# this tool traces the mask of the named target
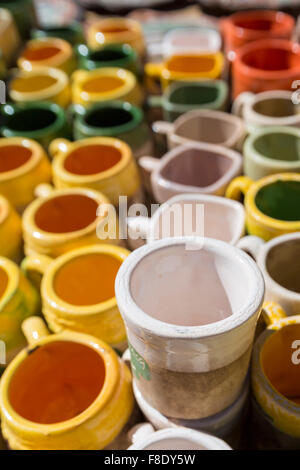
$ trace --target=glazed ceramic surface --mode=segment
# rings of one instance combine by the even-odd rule
[[[9,66],[13,63],[15,59],[21,44],[21,40],[13,17],[9,10],[1,8],[0,11],[0,46],[5,63]],[[2,6],[2,2],[0,5]]]
[[[22,255],[23,247],[22,238],[21,219],[19,215],[8,200],[0,194],[0,256],[6,257],[16,262],[16,263],[20,262]],[[10,235],[13,234],[13,237]]]
[[[81,44],[76,49],[79,60],[80,68],[87,70],[92,70],[104,67],[118,67],[130,70],[134,73],[138,73],[138,56],[134,49],[128,44],[110,44],[102,47],[96,50],[90,49],[85,45]]]

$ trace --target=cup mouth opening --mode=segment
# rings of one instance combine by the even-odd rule
[[[62,39],[58,38],[40,38],[38,39],[34,39],[29,42],[21,54],[20,59],[23,63],[24,70],[30,71],[32,68],[31,64],[35,65],[44,64],[51,64],[54,66],[60,64],[64,60],[66,60],[66,57],[72,54],[72,49],[70,43]]]
[[[94,32],[96,40],[100,44],[104,44],[106,39],[113,40],[115,42],[122,43],[127,41],[125,40],[133,40],[141,33],[141,29],[139,23],[129,19],[120,17],[111,19],[109,18],[100,20],[93,25]]]
[[[68,79],[66,75],[62,70],[42,66],[40,67],[36,67],[31,71],[26,72],[26,71],[21,72],[10,82],[10,96],[15,101],[23,101],[27,99],[30,101],[39,101],[39,97],[42,95],[45,99],[51,97],[53,94],[58,93],[68,85]],[[32,87],[32,83],[34,83],[34,87]],[[25,86],[29,83],[29,87]]]
[[[103,130],[104,133],[108,128],[110,135],[113,130],[115,135],[125,129],[137,126],[142,121],[142,116],[140,112],[127,103],[118,105],[106,104],[102,106],[96,106],[89,109],[82,119],[84,124],[90,128],[97,130]]]
[[[252,103],[251,108],[251,112],[255,114],[256,118],[261,118],[262,122],[266,119],[270,120],[275,123],[279,121],[282,122],[299,118],[298,108],[300,112],[299,105],[292,103],[292,92],[283,92],[280,96],[280,94],[272,96],[270,95],[266,95],[261,97],[256,101]],[[274,112],[276,109],[276,114],[274,117]],[[283,107],[280,110],[280,105]],[[268,109],[264,109],[265,106]]]
[[[32,138],[36,138],[41,135],[42,135],[50,130],[60,129],[65,123],[65,116],[62,110],[58,106],[53,103],[53,105],[47,106],[36,104],[29,105],[29,102],[26,107],[22,106],[15,111],[12,115],[8,116],[2,132],[5,137],[10,137],[18,133],[22,134],[23,137],[28,137],[35,136]]]
[[[15,146],[19,147],[24,148],[29,151],[31,154],[27,161],[23,163],[24,164],[15,168],[15,169],[4,172],[0,172],[0,181],[5,181],[8,179],[17,177],[27,173],[33,169],[39,162],[42,157],[43,159],[43,153],[41,148],[39,144],[33,140],[21,137],[9,137],[0,139],[0,154],[1,152],[2,142],[4,147]]]
[[[0,145],[0,174],[12,172],[16,170],[25,166],[29,161],[32,157],[32,150],[28,147],[11,143],[11,144],[7,143],[7,145]],[[12,159],[12,154],[14,155],[14,159]]]
[[[266,164],[280,168],[283,166],[292,170],[295,165],[300,165],[300,133],[297,129],[281,126],[280,127],[274,126],[248,137],[248,142],[245,146],[250,152],[252,147],[253,154],[255,158],[264,160]],[[287,158],[283,159],[280,155],[283,155]]]
[[[172,76],[179,77],[183,74],[192,77],[202,76],[206,73],[213,73],[217,66],[220,59],[220,52],[210,53],[182,52],[166,60],[162,72],[162,76],[167,79]],[[195,61],[196,58],[200,65],[198,70],[191,68],[193,70],[189,70],[192,62]]]
[[[278,224],[282,227],[283,225],[288,227],[296,224],[300,224],[300,218],[297,200],[299,201],[300,189],[300,179],[292,178],[288,179],[288,173],[286,173],[284,178],[279,178],[273,177],[261,182],[254,192],[253,195],[253,203],[255,208],[258,213],[263,215],[267,220],[271,221],[272,225]],[[296,201],[291,199],[288,193],[283,194],[289,187],[293,191],[295,196],[297,193]],[[285,196],[285,202],[284,207],[282,201]],[[289,215],[287,216],[287,209]]]
[[[109,171],[118,166],[122,159],[122,153],[120,149],[113,145],[101,144],[96,144],[79,147],[70,151],[66,157],[64,163],[64,168],[66,171],[79,177],[93,177],[97,175],[104,174]],[[87,161],[90,163],[89,167],[87,167]]]
[[[267,32],[276,34],[291,30],[295,22],[291,16],[279,11],[267,10],[264,11],[258,10],[257,11],[245,12],[239,12],[232,14],[229,18],[232,22],[233,25],[236,30],[241,30],[249,36],[255,36],[260,33]]]

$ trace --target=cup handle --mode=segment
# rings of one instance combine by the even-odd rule
[[[122,356],[122,360],[126,363],[130,364],[131,359],[130,355],[130,351],[128,347],[124,352]]]
[[[160,160],[156,158],[148,156],[144,156],[139,159],[139,164],[144,171],[148,174],[150,174],[159,166],[160,162]]]
[[[153,95],[148,97],[147,102],[148,106],[154,108],[158,108],[162,107],[163,101],[163,97],[160,95]]]
[[[245,195],[250,187],[253,183],[253,180],[248,177],[245,176],[242,176],[234,178],[227,188],[225,195],[227,198],[235,200],[240,201],[242,194]]]
[[[160,78],[163,67],[163,63],[147,63],[145,66],[146,83],[148,90],[149,93],[155,94],[158,90],[157,83],[156,85],[156,80]]]
[[[70,142],[69,140],[61,138],[57,138],[59,139],[54,139],[50,144],[48,150],[53,159],[57,153],[61,152],[65,153],[69,150],[68,149]]]
[[[263,305],[262,311],[262,315],[266,325],[272,329],[278,329],[279,327],[278,323],[282,320],[287,318],[286,312],[284,310],[278,303],[266,301]]]
[[[47,198],[54,190],[53,186],[49,184],[45,183],[44,183],[37,185],[34,191],[34,193],[37,198],[41,197],[42,198]]]
[[[250,236],[252,235],[243,237],[237,242],[236,247],[246,252],[250,253],[251,256],[256,260],[257,260],[259,253],[260,250],[265,243],[265,242],[262,238],[255,236]]]
[[[139,441],[143,440],[147,437],[155,432],[155,430],[151,424],[149,423],[140,423],[135,426],[129,431],[129,437],[132,443],[135,444]]]
[[[253,93],[249,92],[242,92],[234,101],[232,107],[232,113],[237,116],[242,118],[243,116],[243,109],[246,104],[252,102],[255,95]]]
[[[173,132],[174,128],[174,126],[172,123],[164,121],[155,121],[152,126],[153,131],[156,133],[166,135]]]
[[[24,258],[21,264],[21,268],[24,273],[28,279],[30,279],[33,284],[39,289],[41,280],[45,272],[50,264],[53,260],[49,257],[45,255],[41,255],[35,254],[37,255],[28,256]]]
[[[151,219],[148,217],[138,216],[136,217],[128,217],[127,220],[127,224],[129,231],[130,238],[137,239],[141,237],[146,240],[149,233]]]
[[[22,330],[27,341],[29,345],[32,345],[38,341],[42,338],[50,335],[50,333],[46,326],[45,322],[39,317],[35,316],[32,316],[23,321],[22,326]]]

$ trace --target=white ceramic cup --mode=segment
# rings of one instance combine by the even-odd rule
[[[276,237],[267,242],[260,238],[255,236],[248,236],[241,239],[237,244],[238,247],[249,253],[256,259],[264,277],[266,289],[266,300],[276,302],[281,305],[288,315],[294,315],[299,314],[300,310],[300,231],[295,233],[287,234]]]

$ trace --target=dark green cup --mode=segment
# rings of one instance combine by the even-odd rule
[[[58,137],[69,137],[69,132],[65,113],[63,109],[56,104],[48,102],[32,102],[24,104],[6,104],[1,107],[2,118],[4,123],[0,129],[0,132],[3,137],[14,137],[18,136],[25,137],[36,140],[47,150],[51,141]]]
[[[63,39],[69,42],[73,45],[81,44],[84,40],[83,30],[81,25],[79,22],[75,22],[68,25],[59,27],[49,27],[41,29],[36,29],[32,30],[31,35],[33,39],[39,38],[56,37]]]
[[[5,1],[0,0],[0,8],[4,8],[10,11],[14,18],[18,29],[22,37],[29,37],[30,31],[36,24],[36,16],[34,4],[34,0],[9,0],[11,1],[3,0]]]
[[[138,73],[137,54],[129,44],[112,44],[104,46],[97,50],[91,50],[86,45],[82,44],[75,48],[78,58],[80,68],[87,70],[93,70],[97,68],[108,67],[118,67],[128,69],[134,73]]]
[[[127,102],[113,101],[105,103],[98,103],[90,107],[86,108],[80,105],[75,105],[71,107],[74,115],[73,126],[73,135],[75,140],[93,137],[105,136],[118,138],[126,142],[131,148],[135,157],[141,156],[146,150],[150,143],[150,135],[148,127],[144,121],[144,115],[141,109]]]

